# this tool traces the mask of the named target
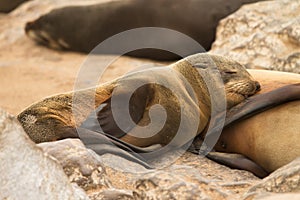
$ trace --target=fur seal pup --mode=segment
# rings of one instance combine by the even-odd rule
[[[209,121],[211,109],[211,101],[223,101],[220,99],[211,99],[206,85],[202,76],[198,73],[197,68],[201,68],[202,74],[212,81],[207,84],[214,84],[216,73],[208,73],[211,65],[215,64],[220,73],[224,85],[228,109],[257,92],[259,88],[258,82],[254,80],[244,67],[235,61],[220,56],[201,53],[188,57],[166,67],[153,68],[132,73],[106,83],[102,84],[95,88],[77,91],[80,104],[73,105],[73,111],[72,108],[73,92],[53,96],[45,99],[30,106],[18,115],[18,119],[32,140],[38,143],[57,140],[69,137],[78,137],[75,127],[81,127],[93,109],[103,106],[101,110],[97,112],[96,120],[98,120],[104,132],[116,137],[123,141],[138,147],[146,147],[157,144],[164,145],[168,144],[173,138],[176,133],[182,117],[189,119],[184,122],[187,132],[183,137],[176,140],[174,144],[180,146],[184,144],[203,131]],[[127,132],[118,129],[111,112],[112,100],[115,96],[121,96],[132,93],[129,103],[130,116],[136,125],[143,126],[150,123],[151,109],[154,105],[159,104],[164,107],[167,117],[164,125],[160,131],[155,135],[147,138],[136,138],[128,134],[137,127],[127,127]],[[163,81],[171,85],[175,85],[176,90],[174,95],[170,89],[152,81]],[[196,126],[197,132],[187,136],[189,127],[194,126],[193,122],[197,122]],[[145,80],[151,82],[136,89],[136,83],[140,82],[144,83]],[[85,102],[95,96],[95,101],[91,106]],[[89,128],[94,131],[93,124],[88,123],[82,128]],[[118,112],[122,112],[122,104],[116,108]],[[181,114],[180,106],[185,107]],[[74,115],[79,118],[75,122]],[[117,90],[116,94],[112,93]]]
[[[208,51],[215,38],[216,28],[220,20],[237,10],[244,4],[256,2],[260,0],[174,0],[154,0],[150,1],[144,0],[122,0],[86,6],[73,6],[56,9],[32,22],[26,24],[25,30],[28,36],[39,43],[55,49],[75,51],[88,53],[99,44],[106,39],[114,35],[130,29],[145,27],[159,27],[171,29],[187,35],[195,40]],[[165,49],[180,49],[182,50],[187,49],[184,57],[195,53],[204,52],[204,49],[191,49],[188,47],[183,47],[182,41],[173,35],[165,35],[161,34],[152,38],[147,38],[148,43],[151,44],[158,40]],[[155,59],[160,60],[173,60],[182,58],[167,51],[152,49],[144,49],[130,52],[128,55]],[[98,53],[119,54],[118,46],[116,46],[106,52],[100,52]],[[139,38],[134,38],[133,43]]]
[[[249,70],[252,76],[261,83],[261,90],[256,94],[229,111],[226,122],[226,126],[221,135],[218,142],[215,147],[215,151],[242,154],[259,166],[254,167],[254,164],[245,163],[245,158],[239,160],[235,155],[231,158],[226,155],[212,153],[209,157],[214,160],[230,166],[234,168],[245,169],[252,172],[258,176],[263,177],[295,159],[300,156],[300,144],[299,140],[300,128],[300,75],[291,73],[277,72],[261,70]]]
[[[0,12],[4,12],[7,13],[13,10],[18,6],[24,2],[29,0],[1,0],[0,3]]]

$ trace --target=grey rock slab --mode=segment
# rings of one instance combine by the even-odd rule
[[[297,158],[292,162],[280,168],[258,183],[254,185],[248,190],[247,194],[255,193],[254,194],[265,192],[282,193],[300,193],[300,158]]]
[[[41,143],[37,145],[43,149],[43,151],[57,159],[60,164],[63,168],[65,172],[68,176],[70,181],[79,184],[77,185],[86,190],[95,189],[103,189],[108,188],[111,186],[105,171],[105,168],[103,167],[101,158],[94,152],[92,150],[85,148],[84,144],[78,139],[66,139],[61,141]]]
[[[59,200],[64,199],[88,199],[85,193],[75,184],[72,185],[69,181],[62,168],[57,161],[47,155],[30,140],[15,117],[11,116],[4,111],[0,109],[0,186],[0,199],[55,199]]]

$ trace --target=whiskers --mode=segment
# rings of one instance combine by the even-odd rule
[[[226,84],[225,87],[227,93],[235,93],[245,96],[243,97],[247,97],[254,94],[257,90],[256,82],[254,81],[235,81]]]

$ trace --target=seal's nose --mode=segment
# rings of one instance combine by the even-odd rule
[[[32,22],[27,22],[25,26],[25,32],[28,33],[32,28],[33,30],[34,24],[33,22]]]
[[[260,83],[256,81],[255,83],[256,89],[256,91],[258,91],[262,88],[261,87]]]

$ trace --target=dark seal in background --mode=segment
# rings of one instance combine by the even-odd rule
[[[130,29],[145,27],[159,27],[171,29],[187,35],[197,41],[205,49],[200,49],[195,52],[190,52],[192,54],[209,50],[212,43],[215,39],[216,28],[220,20],[240,8],[243,4],[256,2],[260,0],[150,0],[123,0],[85,6],[72,6],[56,9],[34,21],[27,23],[25,30],[29,37],[42,44],[55,49],[76,51],[88,53],[99,44],[106,39],[114,35]],[[169,52],[153,49],[145,49],[132,51],[128,55],[155,59],[160,60],[174,60],[180,58],[179,56]],[[180,46],[180,41],[172,36],[154,36],[146,40],[160,40],[166,47],[178,44],[177,48],[185,48]],[[115,52],[102,52],[100,53],[118,54],[117,46]],[[132,38],[132,42],[135,42],[135,38]]]
[[[11,11],[17,7],[21,4],[26,1],[29,1],[27,0],[0,0],[0,12],[2,12],[7,13]]]

